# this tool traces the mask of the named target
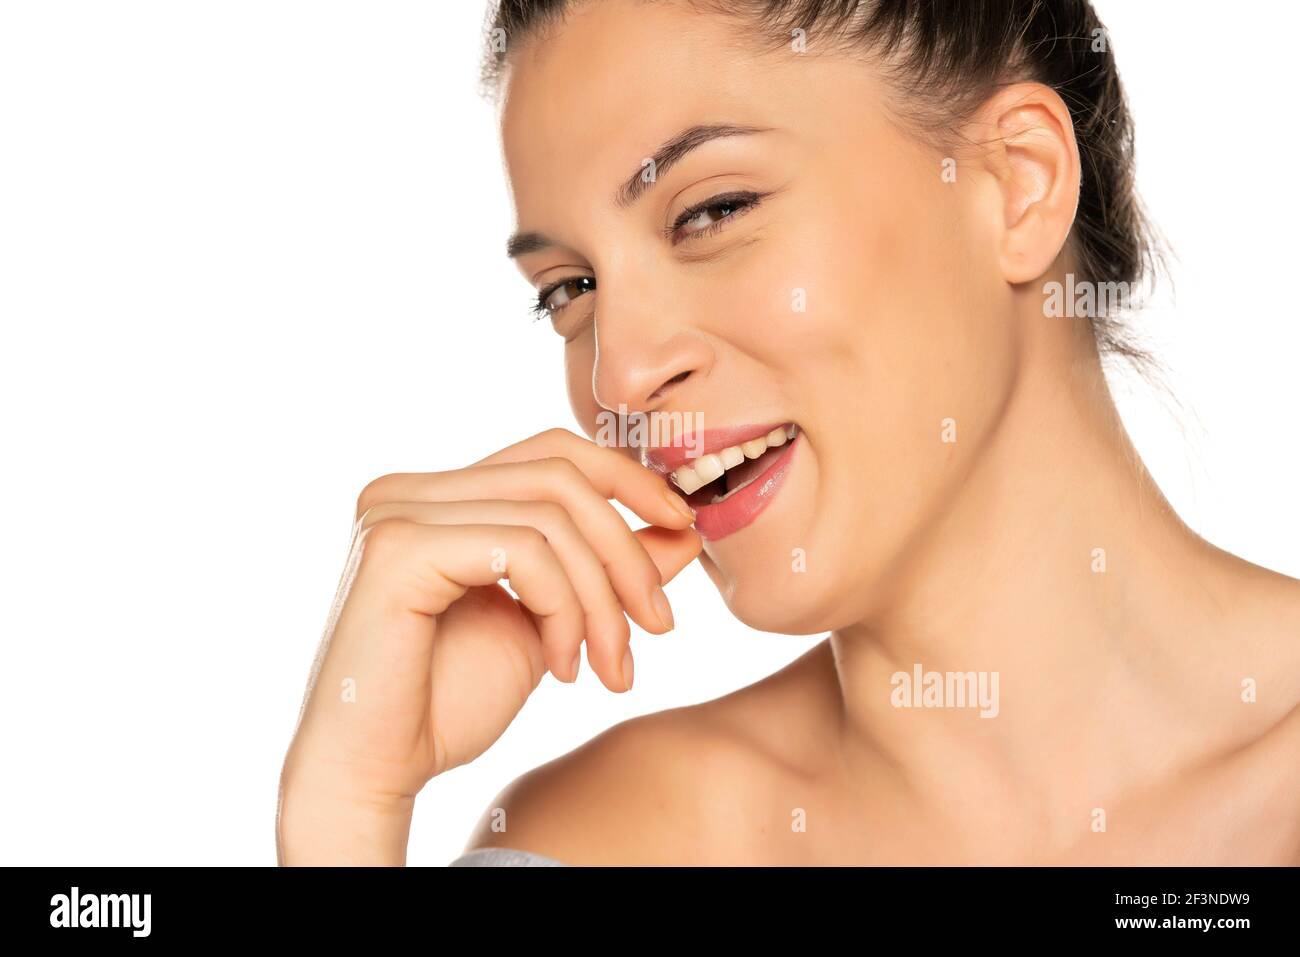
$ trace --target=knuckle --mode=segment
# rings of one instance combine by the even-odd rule
[[[570,430],[562,427],[554,427],[540,433],[540,437],[554,442],[567,443],[579,438],[576,434]]]
[[[359,520],[371,507],[389,500],[387,492],[393,481],[393,474],[386,474],[370,481],[358,495],[355,514]]]
[[[398,518],[386,518],[378,521],[362,531],[363,541],[362,562],[388,562],[393,556],[406,548],[408,544],[413,523]]]
[[[563,526],[570,520],[567,509],[558,502],[550,501],[540,501],[533,504],[535,520],[552,528]]]
[[[529,525],[501,526],[500,547],[506,555],[519,557],[531,564],[541,560],[549,548],[549,544],[544,534],[536,528]],[[513,568],[513,558],[510,563]]]
[[[363,531],[384,520],[391,511],[391,507],[385,503],[366,505],[363,510],[359,510],[357,522]]]
[[[543,532],[532,526],[512,526],[516,530],[512,533],[516,541],[516,547],[533,554],[539,553],[548,546],[548,541]]]
[[[582,477],[582,473],[570,459],[562,456],[551,456],[541,460],[541,464],[549,478],[557,484],[568,483]]]

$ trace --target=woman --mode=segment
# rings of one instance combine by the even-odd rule
[[[670,864],[1300,864],[1300,583],[1216,549],[1178,520],[1121,428],[1101,367],[1108,353],[1137,359],[1117,309],[1148,276],[1153,255],[1132,184],[1131,127],[1107,34],[1086,0],[660,2],[506,0],[495,13],[486,75],[500,96],[503,148],[520,226],[508,249],[565,345],[568,394],[587,439],[560,430],[529,438],[465,469],[380,477],[361,493],[353,551],[282,776],[278,845],[282,863],[403,863],[414,796],[434,776],[475,759],[500,736],[545,672],[574,681],[585,641],[589,665],[612,692],[634,682],[627,617],[656,635],[675,626],[662,586],[697,555],[737,619],[763,631],[830,636],[777,674],[718,700],[629,720],[512,783],[494,802],[457,863]],[[680,420],[686,431],[614,447],[596,440],[610,414]],[[624,503],[649,526],[630,531],[607,500]]]

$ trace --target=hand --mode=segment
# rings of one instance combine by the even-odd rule
[[[700,553],[689,509],[658,475],[619,453],[561,429],[530,437],[466,468],[442,472],[387,475],[370,483],[360,496],[351,552],[286,763],[283,779],[322,782],[364,802],[410,800],[435,775],[473,760],[501,736],[548,669],[566,683],[576,680],[584,640],[589,663],[607,689],[621,692],[630,687],[633,671],[628,616],[647,632],[662,633],[673,627],[671,611],[661,587]],[[632,532],[608,500],[618,500],[651,526]],[[498,583],[508,579],[517,599]]]

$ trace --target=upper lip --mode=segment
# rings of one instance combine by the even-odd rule
[[[746,425],[684,433],[676,438],[673,444],[666,446],[646,447],[641,450],[641,461],[647,467],[662,474],[668,474],[695,459],[766,435],[776,428],[787,426],[790,422],[773,422],[768,424]]]

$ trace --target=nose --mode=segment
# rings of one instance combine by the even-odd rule
[[[687,324],[665,319],[662,311],[659,316],[650,315],[648,310],[622,310],[607,297],[598,307],[595,325],[596,354],[593,372],[593,391],[596,402],[609,411],[646,413],[659,410],[678,399],[689,386],[696,385],[708,375],[714,360],[713,348],[705,337]]]

